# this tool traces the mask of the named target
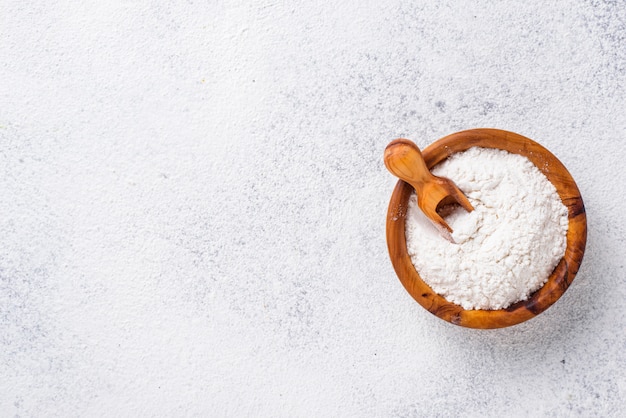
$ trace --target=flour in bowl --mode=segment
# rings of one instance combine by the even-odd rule
[[[409,255],[420,276],[436,293],[466,309],[501,309],[521,300],[525,300],[545,283],[565,252],[568,223],[568,213],[554,186],[529,159],[523,156],[496,149],[475,147],[453,155],[432,170],[433,174],[451,179],[468,197],[474,208],[472,212],[457,208],[444,217],[453,231],[454,244],[443,238],[418,207],[415,194],[410,197],[406,223],[406,238]]]

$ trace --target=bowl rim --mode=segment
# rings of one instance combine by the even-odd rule
[[[585,251],[587,232],[585,207],[579,190],[574,180],[563,164],[548,150],[536,142],[519,134],[503,130],[490,128],[476,128],[450,134],[432,143],[421,152],[429,169],[455,153],[464,151],[475,146],[501,149],[527,157],[554,185],[563,203],[568,208],[568,230],[566,239],[567,243],[565,253],[544,285],[532,294],[524,301],[520,301],[504,309],[496,310],[465,310],[460,306],[448,301],[433,291],[421,278],[413,265],[406,247],[405,224],[409,197],[414,190],[409,184],[399,180],[394,188],[387,211],[386,230],[387,245],[392,264],[400,281],[411,296],[423,307],[436,316],[455,325],[471,328],[488,329],[512,326],[530,319],[543,312],[560,298],[572,282],[579,269]]]

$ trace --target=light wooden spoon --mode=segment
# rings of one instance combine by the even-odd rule
[[[459,188],[449,179],[433,175],[429,170],[417,145],[408,139],[400,138],[391,142],[386,148],[384,154],[384,162],[388,170],[397,177],[411,185],[416,191],[418,206],[445,238],[453,242],[452,229],[439,214],[438,210],[445,205],[457,203],[469,212],[474,210],[467,198]]]

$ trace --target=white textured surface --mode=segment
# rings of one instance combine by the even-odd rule
[[[28,2],[3,0],[0,10],[0,416],[184,416],[188,415],[379,416],[622,416],[626,406],[625,182],[626,8],[623,2],[468,1],[380,2],[207,2]],[[384,235],[386,207],[394,182],[381,163],[382,150],[390,139],[405,135],[423,146],[448,133],[472,127],[495,127],[515,131],[543,143],[570,169],[584,196],[589,222],[588,248],[580,273],[564,297],[547,312],[524,324],[504,330],[475,331],[449,325],[422,310],[401,287],[388,260]]]

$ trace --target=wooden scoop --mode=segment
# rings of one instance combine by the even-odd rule
[[[384,162],[388,170],[397,177],[411,185],[416,191],[418,206],[445,238],[452,242],[452,229],[437,212],[443,206],[456,203],[469,212],[474,209],[462,191],[449,179],[433,175],[429,170],[418,147],[411,140],[401,138],[392,141],[386,148],[384,154]]]

